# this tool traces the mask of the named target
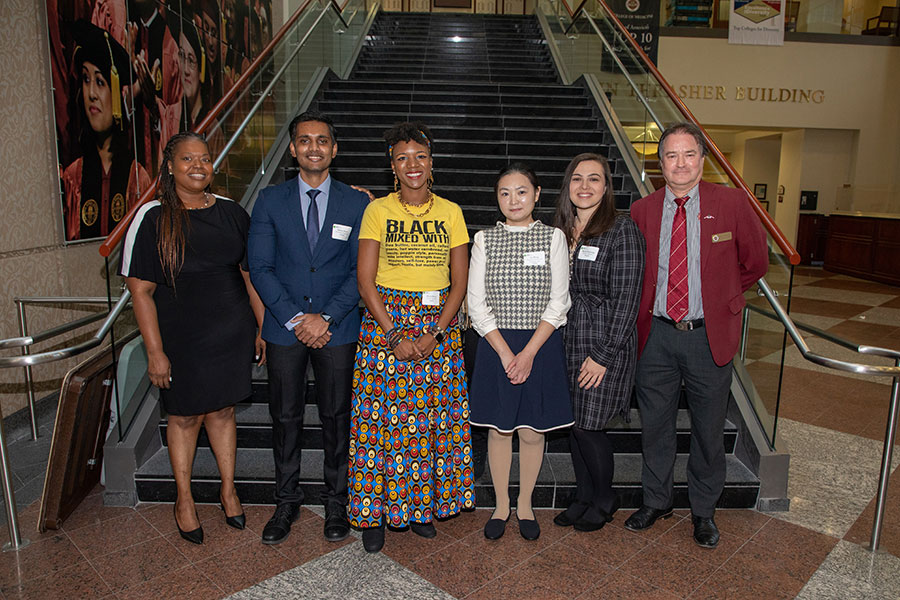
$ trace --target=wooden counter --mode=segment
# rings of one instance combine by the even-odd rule
[[[849,213],[831,213],[828,217],[828,231],[824,261],[824,268],[829,271],[894,285],[900,286],[900,215],[872,215]]]

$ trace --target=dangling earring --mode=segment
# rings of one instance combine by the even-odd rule
[[[430,193],[432,191],[433,183],[433,173],[430,173],[427,180],[427,188]]]
[[[399,187],[398,178],[395,172],[394,175],[394,191],[397,192]]]

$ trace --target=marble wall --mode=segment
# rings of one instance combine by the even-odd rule
[[[0,232],[0,339],[18,336],[17,313],[14,298],[21,296],[42,296],[105,295],[106,286],[102,259],[95,243],[63,246],[59,182],[51,111],[45,6],[43,0],[3,0],[0,4],[0,56],[4,57],[0,65],[0,140],[0,178],[3,182],[0,192]],[[0,369],[0,408],[5,416],[25,406],[24,379],[22,369]],[[32,308],[28,312],[29,332],[37,332],[86,313],[61,308]],[[58,389],[63,375],[77,362],[72,360],[34,368],[38,398]],[[35,352],[50,348],[49,343],[35,347]],[[16,355],[5,350],[3,356]]]

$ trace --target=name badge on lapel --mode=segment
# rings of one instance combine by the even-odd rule
[[[598,255],[599,251],[599,247],[593,246],[589,246],[585,245],[580,248],[577,258],[580,260],[595,261]]]
[[[523,256],[524,260],[524,266],[545,266],[545,251],[534,251],[532,252],[525,252]]]
[[[717,243],[727,241],[732,239],[732,232],[728,231],[729,232],[725,232],[712,235],[712,242]]]
[[[332,239],[344,241],[348,240],[352,230],[353,229],[349,226],[338,224],[334,224],[332,231]]]

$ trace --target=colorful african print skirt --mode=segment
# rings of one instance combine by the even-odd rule
[[[463,365],[461,332],[455,318],[444,339],[425,360],[399,361],[391,352],[381,328],[367,309],[363,320],[358,344],[354,377],[349,457],[349,512],[351,524],[359,528],[378,527],[383,521],[391,527],[404,527],[410,522],[423,523],[457,514],[461,509],[474,508],[475,501],[466,379]],[[405,328],[410,337],[418,337],[423,327],[438,320],[448,289],[442,290],[440,306],[422,305],[422,293],[395,290],[378,286],[387,310],[396,326]]]

